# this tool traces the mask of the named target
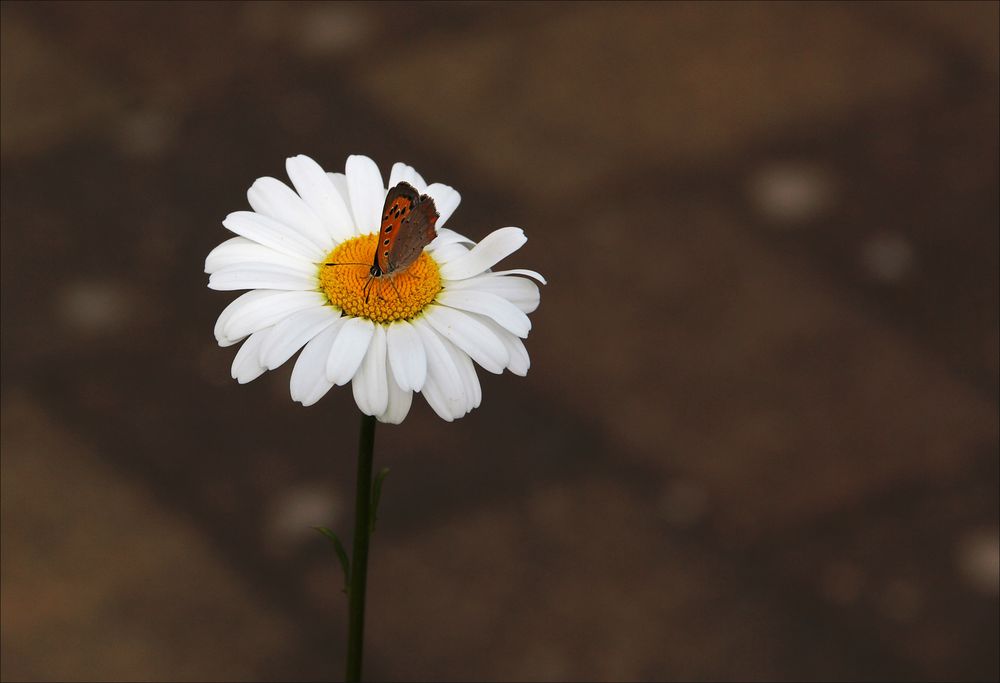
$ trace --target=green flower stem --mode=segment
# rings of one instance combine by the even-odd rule
[[[355,527],[353,541],[353,550],[349,583],[349,612],[346,681],[356,683],[361,680],[367,568],[370,538],[372,527],[371,520],[372,508],[371,503],[373,471],[373,456],[376,419],[372,416],[362,415],[360,429],[356,494]]]

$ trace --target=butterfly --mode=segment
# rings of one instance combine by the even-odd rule
[[[421,194],[408,182],[400,182],[388,191],[384,205],[377,246],[369,272],[369,278],[364,288],[367,302],[367,290],[374,279],[403,272],[419,257],[423,250],[436,236],[436,223],[439,217],[433,198],[425,194]],[[341,265],[368,265],[364,264],[327,263],[326,266]]]

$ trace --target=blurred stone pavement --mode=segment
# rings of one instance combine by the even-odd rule
[[[1000,630],[998,273],[1000,64],[997,3],[370,3],[2,3],[2,399],[0,679],[14,680],[331,680],[341,676],[346,607],[335,559],[310,525],[327,524],[349,536],[357,420],[350,391],[337,390],[308,410],[288,399],[289,364],[241,388],[228,375],[234,349],[215,346],[212,323],[233,294],[208,291],[203,257],[227,236],[220,219],[246,206],[245,189],[259,176],[284,177],[284,158],[304,152],[335,171],[350,153],[370,154],[384,169],[399,159],[463,192],[450,226],[476,239],[505,224],[524,227],[530,241],[510,262],[549,276],[527,345],[533,365],[526,379],[482,373],[484,405],[456,424],[441,423],[419,397],[404,426],[379,429],[375,465],[391,467],[371,559],[366,675],[373,680],[998,680]]]

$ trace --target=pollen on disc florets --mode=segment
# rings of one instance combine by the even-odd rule
[[[404,271],[371,278],[370,269],[378,238],[377,233],[354,238],[338,245],[319,266],[320,287],[331,303],[349,315],[366,318],[378,323],[383,323],[413,318],[432,302],[442,287],[438,265],[426,250]],[[344,264],[340,265],[326,265],[327,263]]]

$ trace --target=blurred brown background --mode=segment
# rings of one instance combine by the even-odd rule
[[[445,424],[419,399],[404,425],[379,430],[375,465],[391,467],[371,562],[367,673],[373,679],[998,679],[998,7],[997,3],[789,4],[4,4],[2,8],[2,675],[5,680],[327,680],[341,675],[346,606],[334,557],[309,525],[326,523],[349,536],[357,420],[350,390],[337,390],[308,410],[288,399],[289,366],[240,388],[228,375],[234,351],[214,345],[213,321],[233,294],[208,291],[202,260],[227,234],[219,223],[259,175],[284,176],[284,158],[302,152],[338,171],[349,153],[368,153],[385,169],[399,159],[463,192],[463,204],[449,226],[477,239],[505,224],[525,227],[530,243],[509,262],[549,276],[528,344],[534,366],[526,379],[482,373],[484,406],[456,424]]]

